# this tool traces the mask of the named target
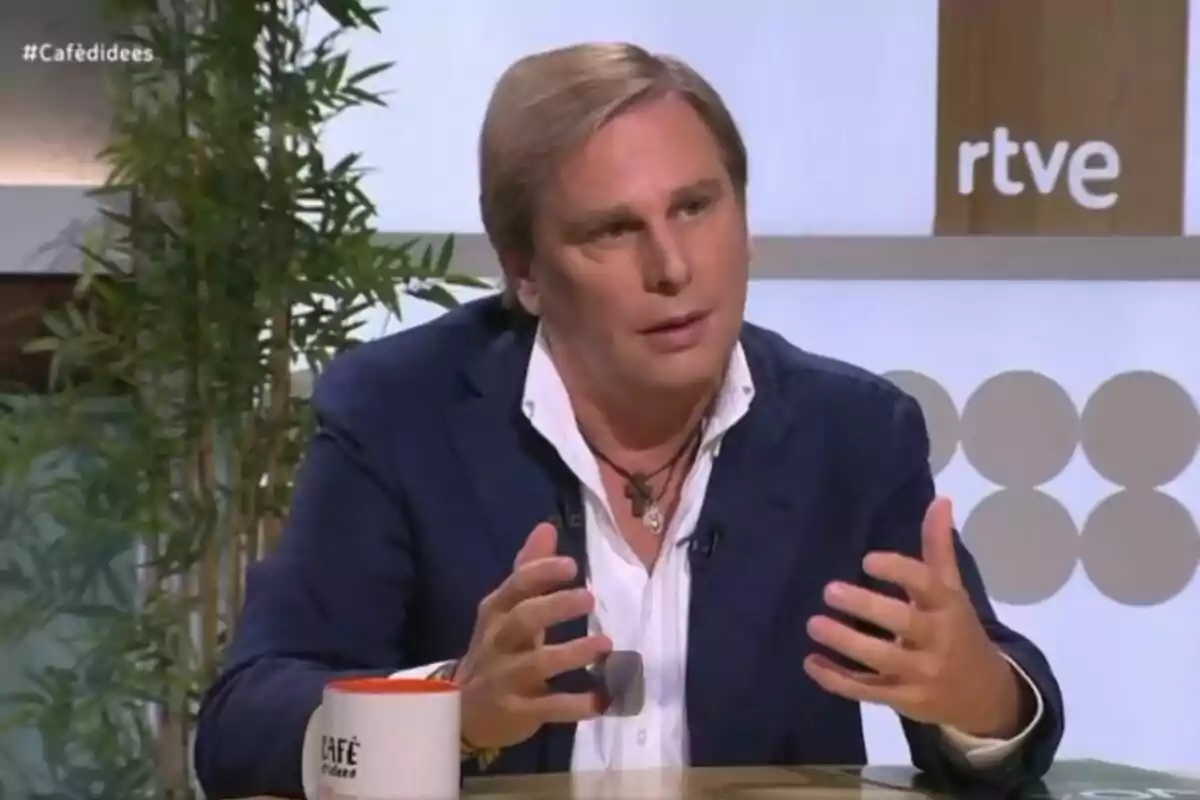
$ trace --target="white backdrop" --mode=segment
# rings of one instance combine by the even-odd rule
[[[479,232],[476,139],[487,99],[498,76],[509,63],[530,52],[583,40],[627,40],[684,57],[722,91],[740,123],[752,155],[751,205],[753,230],[759,234],[928,234],[932,229],[934,210],[934,149],[936,116],[937,0],[882,3],[872,0],[757,0],[739,5],[735,14],[727,4],[661,0],[620,0],[583,4],[558,0],[524,0],[519,4],[479,0],[455,0],[451,14],[443,4],[418,3],[399,6],[382,20],[383,34],[363,33],[352,39],[355,63],[396,62],[376,85],[396,93],[391,108],[355,111],[330,130],[327,142],[333,153],[362,152],[378,172],[365,185],[380,205],[382,230]]]

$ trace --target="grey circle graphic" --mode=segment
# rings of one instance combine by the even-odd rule
[[[1200,414],[1193,399],[1186,389],[1170,378],[1155,372],[1140,371],[1118,374],[1102,384],[1085,404],[1081,419],[1083,452],[1096,472],[1110,481],[1124,487],[1149,489],[1169,483],[1185,470],[1195,457],[1200,446]]]
[[[1016,488],[1033,488],[1051,479],[1067,466],[1079,442],[1079,418],[1073,402],[1064,389],[1048,377],[1032,371],[1011,371],[999,374],[984,382],[973,394],[965,405],[962,417],[962,442],[964,454],[982,476],[1001,486]]]
[[[944,470],[954,456],[960,440],[960,419],[958,410],[948,391],[930,377],[918,372],[907,370],[896,370],[884,373],[884,377],[914,398],[920,406],[925,418],[930,440],[930,467],[935,476]]]
[[[1151,606],[1167,602],[1188,586],[1200,563],[1200,534],[1190,513],[1179,501],[1157,490],[1124,490],[1109,496],[1094,509],[1083,526],[1081,556],[1084,568],[1094,586],[1111,599],[1128,606]]]
[[[1073,518],[1061,503],[1044,492],[1033,489],[1002,489],[988,496],[973,508],[963,525],[961,537],[977,562],[989,595],[998,601],[1014,605],[1028,605],[1048,599],[1058,592],[1069,580],[1079,559],[1080,541]]]

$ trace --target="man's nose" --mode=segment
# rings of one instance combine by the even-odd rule
[[[650,230],[645,237],[643,260],[643,272],[647,291],[669,295],[677,294],[690,283],[692,275],[691,265],[686,249],[669,228],[665,230]]]

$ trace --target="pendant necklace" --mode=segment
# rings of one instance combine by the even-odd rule
[[[584,442],[595,456],[606,464],[625,480],[624,496],[630,501],[632,513],[654,534],[661,534],[666,522],[666,518],[661,503],[678,464],[682,461],[690,459],[698,448],[703,428],[702,423],[691,433],[672,457],[659,468],[649,473],[638,471],[632,472],[618,465],[583,436]],[[656,492],[651,482],[663,472],[667,473],[661,489]]]

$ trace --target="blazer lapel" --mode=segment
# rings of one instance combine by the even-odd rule
[[[555,452],[530,425],[519,409],[532,339],[519,327],[503,331],[464,371],[468,386],[467,395],[447,409],[449,434],[461,466],[466,488],[479,502],[481,521],[495,557],[506,574],[528,535],[538,523],[552,520],[559,503],[555,482],[546,462]]]
[[[574,557],[580,566],[576,583],[582,585],[585,577],[586,555],[581,522],[572,529],[566,517],[581,514],[578,483],[555,450],[529,423],[520,407],[534,330],[517,324],[500,333],[494,342],[466,369],[467,395],[448,409],[448,432],[461,465],[466,485],[479,504],[480,533],[488,540],[494,567],[486,573],[495,576],[486,590],[491,591],[511,573],[513,561],[532,529],[541,522],[554,522],[559,530],[558,553]],[[574,734],[574,725],[553,725],[542,729],[542,769],[563,772],[569,767]],[[581,618],[556,626],[547,632],[548,644],[587,636],[587,618]],[[575,675],[551,682],[552,690],[563,691]]]
[[[781,606],[796,574],[795,561],[803,545],[819,537],[810,537],[822,468],[823,430],[820,409],[804,397],[786,394],[777,377],[777,365],[764,342],[748,336],[743,343],[757,392],[747,415],[726,434],[713,470],[697,533],[720,530],[718,545],[705,560],[693,562],[686,691],[692,765],[701,766],[719,760],[731,737],[738,737],[733,724],[739,697],[750,688],[762,658],[770,658],[770,638]],[[802,625],[793,634],[805,636]]]

